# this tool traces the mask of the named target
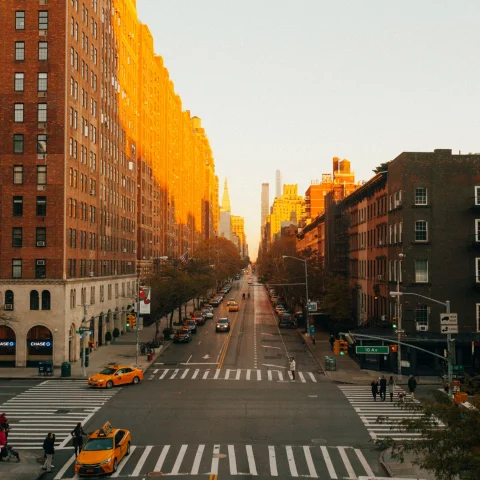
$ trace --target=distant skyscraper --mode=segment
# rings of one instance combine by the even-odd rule
[[[269,183],[262,183],[261,200],[261,228],[263,228],[267,216],[269,212]]]
[[[281,174],[280,170],[277,170],[276,173],[276,190],[275,194],[276,198],[280,198],[282,194],[282,181]]]
[[[223,196],[220,211],[219,232],[220,236],[223,236],[229,240],[232,240],[232,233],[231,212],[230,201],[228,189],[228,184],[227,179],[225,179]]]

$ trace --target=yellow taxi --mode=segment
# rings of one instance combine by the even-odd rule
[[[117,471],[118,465],[124,456],[128,456],[130,452],[131,436],[129,431],[124,429],[114,429],[110,423],[106,422],[103,427],[92,434],[84,445],[76,459],[74,468],[75,472],[78,476],[95,476],[105,474],[113,473]]]
[[[97,374],[93,375],[88,378],[88,385],[98,388],[107,388],[109,389],[116,385],[133,384],[137,384],[144,379],[143,371],[137,368],[123,365],[110,365]]]
[[[234,301],[229,304],[228,309],[229,312],[238,312],[239,310],[239,305]]]

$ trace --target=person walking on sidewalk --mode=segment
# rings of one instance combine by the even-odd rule
[[[330,336],[329,341],[331,348],[332,353],[334,350],[334,348],[335,338],[333,334],[331,335]]]
[[[378,392],[378,383],[376,379],[373,379],[371,383],[371,387],[372,395],[375,402]]]
[[[291,373],[293,380],[294,381],[295,381],[295,377],[296,363],[294,357],[291,357],[290,360],[289,365],[289,369]]]
[[[5,413],[2,413],[0,416],[0,427],[3,427],[6,438],[8,439],[9,429],[10,429],[8,420]]]
[[[412,398],[415,398],[415,390],[417,386],[417,382],[413,375],[410,375],[410,377],[408,381],[408,387]]]
[[[390,396],[390,401],[393,402],[393,398],[394,392],[395,383],[393,377],[394,376],[390,376],[388,383],[388,388]]]
[[[54,447],[55,445],[55,435],[49,432],[43,443],[43,447],[45,454],[46,459],[42,469],[48,472],[52,472],[53,462],[53,458],[55,451]]]
[[[71,433],[75,452],[75,457],[77,457],[79,453],[80,453],[83,445],[83,436],[87,436],[83,429],[82,424],[79,422]]]
[[[385,401],[386,399],[387,381],[383,374],[380,378],[379,384],[380,386],[380,397],[382,401]]]
[[[16,457],[17,461],[17,463],[21,461],[19,455],[8,443],[4,428],[0,426],[0,461],[3,461],[3,457],[8,457],[8,453]]]

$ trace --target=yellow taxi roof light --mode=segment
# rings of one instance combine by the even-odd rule
[[[99,437],[108,436],[111,432],[113,428],[110,422],[106,422],[103,426],[99,431],[98,435]]]

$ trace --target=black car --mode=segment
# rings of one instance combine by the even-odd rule
[[[216,324],[216,332],[229,332],[230,330],[230,323],[228,319],[229,318],[223,317],[218,320]]]
[[[181,328],[183,329],[178,329],[175,333],[173,340],[174,343],[189,343],[192,339],[190,332],[188,328]]]
[[[297,328],[297,323],[294,317],[293,317],[289,314],[283,314],[280,318],[278,326],[280,327],[278,328]]]

